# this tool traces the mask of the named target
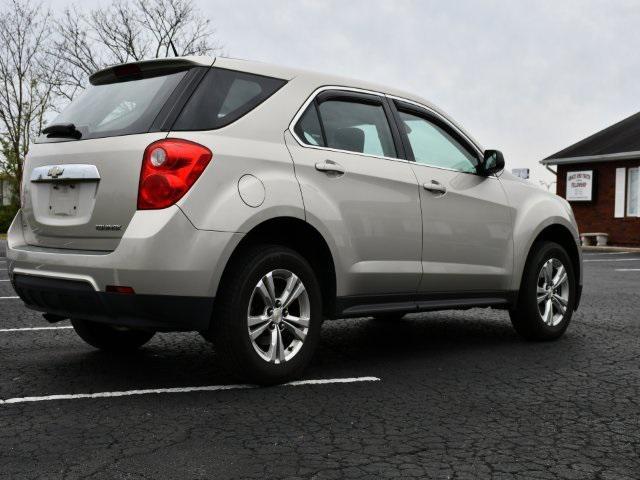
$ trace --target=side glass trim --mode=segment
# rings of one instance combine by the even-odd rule
[[[295,132],[295,126],[311,102],[317,101],[317,96],[321,93],[328,90],[334,90],[346,92],[352,92],[362,94],[374,95],[380,98],[380,102],[384,107],[384,98],[387,96],[383,93],[356,88],[340,86],[324,86],[316,89],[307,99],[295,114],[289,125],[288,130],[300,147],[340,153],[343,153],[360,156],[403,162],[408,163],[413,163],[403,158],[396,158],[356,152],[326,147],[310,145],[303,142]],[[390,124],[390,130],[395,127],[390,123],[394,120],[387,118]]]
[[[467,135],[451,121],[438,112],[427,106],[414,101],[393,95],[389,95],[384,93],[360,88],[335,85],[328,85],[317,88],[305,101],[295,114],[289,125],[288,130],[299,145],[303,148],[315,149],[375,158],[396,161],[418,165],[418,164],[405,158],[396,158],[355,152],[327,147],[309,145],[305,143],[299,138],[294,129],[296,124],[304,113],[311,102],[315,101],[318,95],[323,92],[329,90],[333,90],[373,95],[403,102],[414,105],[429,112],[435,117],[440,119],[448,125],[459,135],[463,138],[477,151],[480,158],[483,156],[483,152],[479,146]],[[428,166],[431,168],[458,172],[456,170],[440,167]],[[397,119],[393,118],[388,121],[393,121],[397,129]],[[460,172],[458,173],[470,173],[468,172]],[[475,172],[470,174],[477,175]],[[488,178],[497,178],[495,177],[485,177]]]

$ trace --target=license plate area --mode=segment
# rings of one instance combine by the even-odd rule
[[[52,215],[62,217],[72,217],[76,216],[78,212],[79,186],[74,183],[56,183],[48,185],[50,189],[49,202],[49,210]]]

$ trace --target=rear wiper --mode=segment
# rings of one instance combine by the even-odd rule
[[[82,134],[76,127],[73,123],[65,123],[63,124],[54,124],[47,127],[42,130],[42,133],[47,135],[48,138],[71,138],[80,139],[82,136]]]

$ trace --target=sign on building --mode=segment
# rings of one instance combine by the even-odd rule
[[[525,180],[529,179],[530,171],[528,168],[515,168],[511,170],[513,174],[518,177]]]
[[[566,192],[566,199],[569,201],[593,201],[593,170],[585,170],[583,171],[567,171]]]

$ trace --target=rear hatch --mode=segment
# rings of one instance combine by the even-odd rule
[[[35,246],[81,250],[114,250],[136,211],[141,165],[145,148],[153,142],[166,137],[168,130],[191,93],[213,61],[197,58],[160,60],[124,65],[102,70],[91,77],[92,85],[54,120],[49,125],[31,148],[25,166],[22,188],[22,209],[27,243]]]

